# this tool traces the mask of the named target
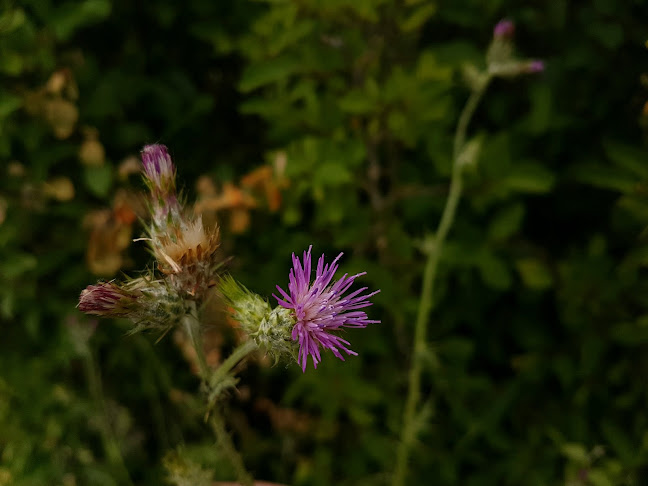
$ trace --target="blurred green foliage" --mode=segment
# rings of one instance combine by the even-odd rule
[[[524,4],[500,1],[318,0],[250,2],[89,0],[74,2],[26,0],[1,4],[0,21],[0,484],[127,484],[120,455],[134,484],[160,484],[166,476],[162,462],[214,471],[214,479],[231,479],[232,471],[217,451],[192,395],[198,384],[171,336],[155,345],[155,336],[124,337],[126,323],[101,323],[92,338],[85,330],[93,324],[74,309],[80,289],[95,280],[98,266],[106,278],[148,258],[139,245],[123,245],[143,230],[125,213],[115,194],[140,188],[137,177],[128,175],[128,160],[146,143],[161,141],[170,147],[190,198],[200,175],[208,175],[217,186],[236,181],[266,162],[283,173],[283,199],[277,213],[257,207],[245,232],[223,229],[224,251],[235,256],[230,269],[252,290],[266,295],[287,282],[290,255],[314,243],[316,253],[345,251],[344,271],[368,271],[364,284],[382,290],[369,314],[383,323],[347,334],[359,356],[343,363],[328,355],[317,371],[252,364],[244,373],[240,395],[232,396],[229,423],[255,477],[296,485],[387,485],[399,432],[423,261],[419,246],[425,232],[434,229],[446,197],[454,127],[468,91],[464,74],[469,66],[481,66],[494,24],[504,16],[515,19],[519,55],[546,59],[546,73],[493,84],[470,129],[482,145],[442,259],[438,303],[429,326],[431,352],[423,382],[429,411],[411,461],[409,484],[504,485],[641,485],[648,476],[648,397],[646,392],[648,325],[648,170],[644,141],[646,89],[645,3],[602,0],[581,4],[561,0]]]

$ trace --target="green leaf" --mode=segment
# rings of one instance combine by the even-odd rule
[[[642,149],[612,141],[607,141],[602,144],[609,159],[618,166],[628,170],[643,179],[648,180],[648,155],[644,149]]]
[[[353,180],[352,175],[344,165],[336,162],[322,162],[316,169],[314,176],[314,182],[327,186],[337,186],[351,182]]]
[[[369,113],[377,109],[376,100],[365,91],[359,90],[353,90],[339,100],[339,106],[341,110],[353,114],[360,115]]]
[[[576,462],[580,464],[586,464],[589,460],[589,455],[587,451],[583,445],[578,443],[572,443],[568,442],[561,445],[560,450],[563,455],[572,461]]]
[[[544,262],[536,258],[524,258],[516,261],[516,267],[525,285],[530,288],[538,290],[542,290],[550,287],[553,283],[553,277]]]
[[[422,81],[431,81],[450,82],[452,78],[453,72],[452,68],[438,62],[436,54],[430,51],[424,51],[419,57],[416,69],[416,78]]]
[[[479,258],[477,265],[480,271],[481,276],[486,285],[494,289],[503,290],[509,289],[512,283],[512,278],[509,269],[504,260],[501,259],[490,253],[487,253]]]
[[[108,0],[87,0],[82,2],[72,2],[66,3],[53,11],[51,17],[48,21],[52,28],[57,38],[61,40],[66,40],[78,29],[89,24],[99,21],[107,17],[111,10],[111,2]]]
[[[286,78],[294,74],[303,70],[303,64],[298,58],[293,55],[282,55],[275,58],[254,63],[248,66],[244,71],[238,88],[243,92],[248,92],[260,87]]]
[[[638,180],[636,176],[629,175],[618,170],[618,168],[607,167],[597,164],[588,163],[575,166],[571,171],[571,175],[579,182],[597,187],[618,191],[625,194],[632,194],[636,192]]]
[[[436,13],[438,6],[434,3],[426,3],[416,8],[411,15],[401,22],[400,27],[405,32],[410,32],[420,28],[422,25]]]
[[[12,257],[2,262],[0,266],[0,274],[7,279],[13,279],[35,268],[36,268],[38,262],[35,256],[27,253],[19,253],[11,255]]]
[[[587,476],[588,482],[592,484],[592,486],[614,486],[615,483],[608,477],[606,473],[605,473],[599,469],[589,469]]]
[[[505,240],[517,232],[523,220],[525,210],[522,204],[517,203],[506,207],[500,210],[494,217],[489,226],[488,233],[489,240],[498,241]]]
[[[3,93],[0,99],[0,120],[5,118],[18,109],[22,106],[22,100],[21,98],[7,93]]]
[[[112,167],[108,164],[97,167],[86,167],[84,171],[84,179],[86,187],[95,195],[102,198],[106,197],[109,193],[112,186],[113,176],[113,172]]]
[[[623,462],[627,463],[631,463],[635,460],[637,448],[631,443],[625,431],[620,429],[617,425],[610,421],[606,421],[601,424],[601,430],[606,440],[611,446],[614,451]]]
[[[510,170],[509,174],[504,178],[504,185],[510,189],[522,192],[535,193],[545,193],[551,190],[555,181],[555,177],[550,171],[539,164],[535,163],[524,163],[526,164],[513,165]]]

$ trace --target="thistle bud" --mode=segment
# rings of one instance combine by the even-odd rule
[[[155,144],[145,146],[141,151],[144,175],[150,186],[152,191],[165,194],[176,194],[175,181],[176,171],[167,149],[164,145]]]
[[[507,19],[501,19],[495,26],[493,32],[493,37],[496,39],[510,39],[513,37],[515,30],[515,25],[511,20]]]
[[[145,329],[165,329],[179,322],[186,313],[183,301],[175,292],[162,281],[152,280],[148,278],[138,278],[123,284],[118,284],[114,282],[106,282],[89,286],[81,292],[78,308],[84,313],[104,317],[119,317],[131,319],[136,325],[133,332]]]
[[[543,72],[545,69],[545,64],[543,61],[539,60],[532,60],[527,62],[525,68],[525,72],[531,74]]]
[[[230,276],[226,276],[220,281],[219,288],[229,305],[232,318],[240,323],[242,330],[252,337],[257,344],[264,347],[269,355],[277,361],[281,358],[289,356],[296,360],[299,346],[292,338],[292,331],[296,322],[293,313],[288,309],[278,306],[273,310],[266,300],[246,288],[237,282]]]
[[[132,313],[137,306],[137,295],[120,287],[112,282],[106,282],[89,286],[81,292],[78,308],[84,313],[104,317],[122,317],[127,316]]]
[[[154,227],[152,233],[156,233],[155,229],[162,229],[179,218],[181,211],[176,192],[176,171],[165,145],[154,144],[145,146],[141,153],[144,179],[151,193],[151,209]]]

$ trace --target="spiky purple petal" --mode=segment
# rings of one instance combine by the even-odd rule
[[[339,254],[331,264],[325,264],[324,254],[319,258],[316,269],[315,278],[311,285],[311,247],[303,253],[302,261],[293,253],[292,257],[293,267],[290,271],[288,292],[284,291],[280,286],[276,286],[280,296],[272,294],[281,306],[293,310],[297,321],[292,331],[292,339],[298,341],[300,346],[298,362],[305,372],[308,356],[311,355],[315,369],[321,360],[320,347],[328,349],[337,357],[344,360],[343,351],[349,355],[358,355],[349,348],[349,342],[331,333],[342,328],[363,328],[372,323],[381,321],[369,320],[365,312],[357,310],[372,305],[369,299],[381,291],[378,290],[368,294],[363,294],[367,287],[359,289],[347,295],[345,295],[357,277],[364,276],[365,272],[349,276],[345,274],[338,280],[330,284],[338,268],[338,262],[343,254]]]

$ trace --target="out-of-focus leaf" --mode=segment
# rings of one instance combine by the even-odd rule
[[[488,286],[500,290],[506,290],[511,286],[512,282],[511,272],[506,264],[499,258],[492,254],[488,253],[480,257],[477,262],[477,265],[480,271],[481,277]]]
[[[597,187],[618,191],[627,194],[631,194],[636,191],[638,180],[636,176],[625,174],[613,168],[595,164],[588,163],[575,166],[572,170],[572,176],[580,182]]]
[[[16,96],[14,96],[5,92],[0,97],[0,120],[6,117],[18,109],[22,106],[22,99]]]
[[[110,164],[99,166],[88,166],[84,167],[84,180],[87,188],[95,195],[102,198],[107,196],[112,186],[113,178],[113,170]]]
[[[253,64],[246,68],[242,75],[239,87],[243,92],[248,92],[267,84],[284,79],[302,70],[303,68],[303,61],[292,55],[281,55],[275,58]]]
[[[587,451],[583,445],[578,443],[573,443],[569,442],[561,445],[560,449],[562,454],[567,457],[567,458],[580,464],[584,464],[588,463],[589,459],[589,455]]]
[[[436,3],[430,2],[416,7],[412,13],[405,19],[400,24],[401,29],[405,32],[410,32],[420,28],[420,27],[436,13],[438,7]]]
[[[504,183],[507,188],[518,191],[532,193],[546,193],[554,186],[555,178],[551,171],[536,163],[524,163],[522,164],[514,164],[511,168],[509,173],[505,176]]]
[[[111,10],[111,2],[108,0],[85,0],[80,2],[68,2],[54,9],[50,20],[55,34],[60,40],[66,40],[79,28],[85,25],[96,22],[103,19],[108,16]]]
[[[488,230],[488,235],[491,240],[498,241],[505,240],[517,232],[523,220],[524,214],[524,206],[518,202],[517,204],[513,204],[502,209],[495,215],[490,224]]]
[[[538,259],[534,258],[524,258],[516,261],[516,267],[525,285],[530,288],[540,290],[546,289],[551,286],[553,282],[553,278],[545,263]]]
[[[615,483],[610,479],[606,473],[599,469],[594,468],[587,471],[587,478],[588,482],[592,484],[592,486],[614,486]]]
[[[34,255],[23,253],[15,253],[10,260],[8,259],[0,263],[0,275],[6,278],[11,279],[15,278],[37,267],[37,260]]]
[[[604,143],[604,148],[607,155],[610,160],[617,165],[632,172],[637,176],[644,180],[648,180],[648,150],[630,146],[609,140]]]

